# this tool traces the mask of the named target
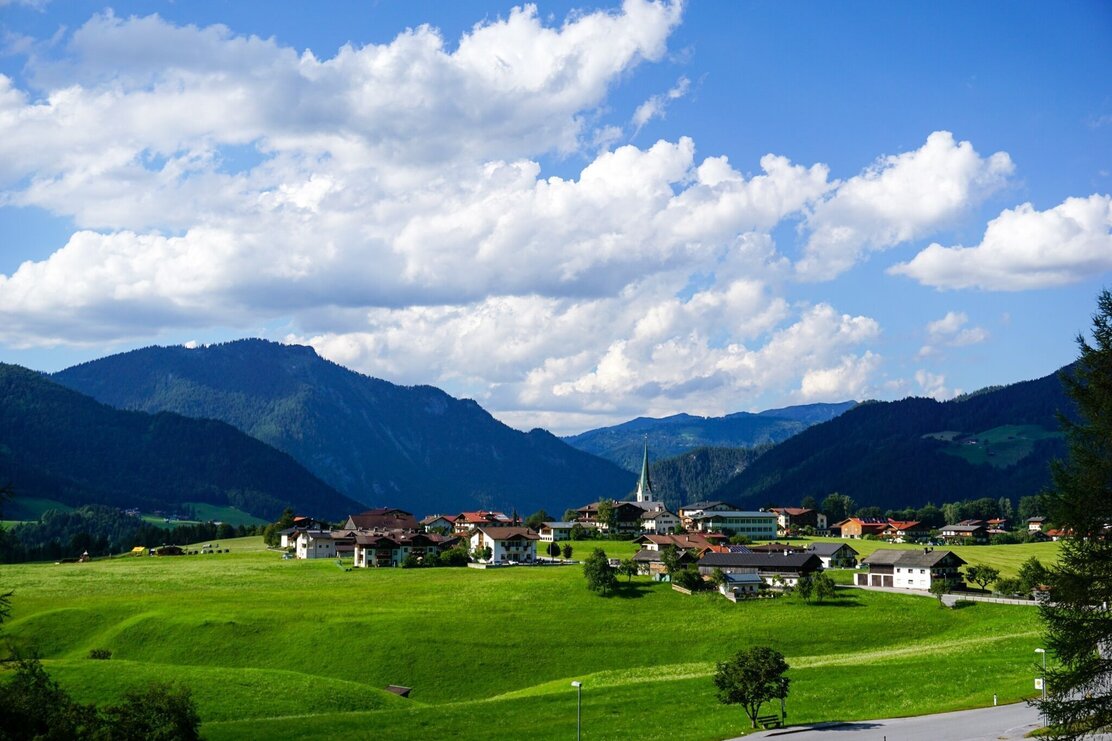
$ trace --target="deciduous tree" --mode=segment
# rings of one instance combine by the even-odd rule
[[[717,663],[714,678],[718,700],[725,704],[740,704],[755,729],[761,706],[766,702],[786,697],[790,681],[785,675],[789,667],[783,655],[773,648],[757,646],[740,652],[727,661]]]
[[[828,574],[820,573],[813,578],[815,595],[818,602],[822,602],[828,598],[834,598],[837,594],[837,588],[832,578]]]
[[[980,585],[983,590],[987,588],[988,584],[997,580],[1000,574],[999,570],[991,566],[980,564],[974,564],[969,566],[965,570],[965,575],[967,580]]]
[[[593,552],[583,563],[583,567],[588,589],[604,596],[608,596],[616,590],[617,582],[614,568],[610,566],[606,553],[600,548],[596,548]]]
[[[797,581],[796,592],[802,597],[805,602],[809,602],[810,599],[814,591],[814,583],[810,575],[804,575]]]

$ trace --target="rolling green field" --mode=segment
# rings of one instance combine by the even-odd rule
[[[1062,437],[1062,432],[1055,430],[1049,430],[1037,425],[1007,425],[966,436],[950,431],[929,435],[952,443],[941,451],[946,454],[962,458],[975,465],[988,464],[998,468],[1006,468],[1020,461],[1032,452],[1036,441],[1045,439]]]
[[[601,598],[587,592],[578,566],[486,570],[456,569],[346,571],[334,562],[283,561],[254,538],[223,542],[233,553],[162,559],[122,557],[85,564],[0,566],[0,588],[15,590],[13,617],[3,628],[16,644],[39,651],[49,672],[82,701],[108,702],[150,679],[179,681],[193,688],[207,739],[340,737],[385,739],[525,737],[572,738],[575,731],[575,679],[583,682],[583,725],[585,738],[714,739],[743,734],[748,724],[739,709],[718,704],[710,678],[716,661],[750,645],[772,645],[785,653],[793,669],[788,709],[790,723],[914,714],[988,705],[996,692],[1002,703],[1028,697],[1040,628],[1036,609],[979,603],[959,610],[940,609],[933,599],[851,590],[834,604],[808,605],[793,597],[733,605],[716,594],[685,596],[640,576],[617,597]],[[387,683],[413,687],[410,700],[383,691]],[[93,647],[112,650],[108,662],[86,658]],[[613,544],[612,556],[628,556],[631,544]],[[574,543],[577,558],[596,544]],[[1026,553],[1032,546],[1006,546]]]

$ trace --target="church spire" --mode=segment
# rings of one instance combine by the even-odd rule
[[[649,474],[649,468],[647,448],[647,440],[644,447],[644,452],[642,468],[636,491],[636,501],[640,502],[649,501],[653,501],[652,487]]]

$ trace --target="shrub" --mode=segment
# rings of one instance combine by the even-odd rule
[[[89,651],[88,658],[95,660],[106,660],[110,659],[112,654],[111,650],[102,648],[94,648]]]

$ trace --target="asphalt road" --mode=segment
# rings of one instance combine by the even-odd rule
[[[778,739],[782,741],[996,741],[1021,739],[1030,731],[1040,726],[1038,710],[1023,703],[915,717],[823,724],[819,726],[770,730],[744,737],[748,741],[755,739]]]

